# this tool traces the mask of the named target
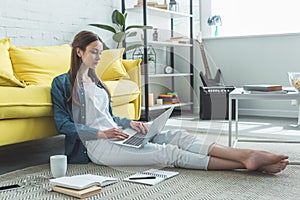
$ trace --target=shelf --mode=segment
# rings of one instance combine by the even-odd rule
[[[163,67],[168,65],[173,68],[173,73],[169,74],[162,73],[165,71],[156,71],[159,74],[149,74],[150,71],[155,72],[148,69],[148,74],[143,75],[142,74],[141,81],[145,83],[142,92],[144,107],[141,108],[143,112],[146,121],[150,120],[150,111],[165,109],[172,107],[190,107],[191,111],[193,108],[194,95],[189,88],[194,88],[194,81],[193,54],[193,13],[192,0],[190,0],[189,13],[177,12],[144,5],[140,7],[126,8],[125,4],[125,0],[122,0],[122,10],[133,15],[137,20],[143,19],[143,25],[149,25],[147,21],[148,19],[155,24],[170,21],[162,29],[167,29],[170,33],[162,33],[161,41],[151,41],[146,33],[147,39],[143,40],[137,37],[126,40],[126,45],[141,45],[141,51],[139,55],[143,55],[146,51],[148,47],[154,48],[159,50],[165,58],[161,59],[161,65],[158,67]],[[184,95],[186,102],[175,104],[170,104],[156,105],[149,107],[149,98],[148,94],[152,92],[154,94],[161,92],[164,89],[162,84],[166,83],[172,87],[172,91],[176,91],[178,86],[181,89],[177,90]],[[176,64],[180,64],[179,60],[176,57],[181,55],[176,55],[178,48],[185,48],[178,50],[187,51],[186,59],[190,61],[189,63],[181,64],[180,67],[180,72],[176,71]],[[187,29],[189,26],[189,36],[178,35],[174,35],[177,22],[184,23]],[[180,80],[184,82],[188,81],[189,85],[185,84],[181,84]],[[187,92],[189,92],[189,96],[188,98]],[[143,48],[145,44],[146,49]],[[159,27],[163,25],[161,23]],[[133,55],[136,52],[132,52]],[[184,89],[188,89],[185,92]],[[177,95],[181,97],[181,94]],[[162,70],[162,68],[158,69]]]
[[[160,16],[166,18],[172,18],[172,19],[176,18],[193,17],[192,15],[185,13],[178,12],[166,10],[152,7],[148,6],[147,7],[147,14],[149,15],[153,15]],[[143,7],[137,7],[133,8],[127,8],[126,11],[130,12],[134,12],[142,14],[143,12]]]
[[[155,41],[147,41],[148,44],[153,46],[160,47],[158,46],[169,47],[192,47],[192,44],[186,43],[171,42]],[[129,42],[126,43],[131,45],[134,44],[139,44],[143,45],[143,42],[141,41],[131,41]]]
[[[150,107],[149,106],[149,111],[151,111],[165,109],[172,107],[179,107],[193,105],[193,103],[191,102],[187,102],[185,103],[172,104],[168,104],[158,105],[156,104]],[[145,107],[140,108],[143,110],[145,110]]]
[[[190,76],[194,75],[191,73],[175,73],[171,74],[148,74],[148,77],[151,78],[159,78],[164,77],[162,78],[167,77],[179,77]]]

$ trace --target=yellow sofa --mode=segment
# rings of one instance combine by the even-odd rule
[[[10,44],[10,38],[0,39],[0,141],[0,146],[58,135],[54,123],[50,91],[53,78],[58,75],[67,72],[69,68],[71,50],[70,46],[66,44],[58,46],[32,47],[17,47]],[[101,60],[99,64],[97,73],[104,81],[110,91],[113,111],[116,116],[127,117],[133,119],[139,119],[140,115],[141,94],[140,93],[140,66],[141,60],[122,60],[123,48],[103,51]]]

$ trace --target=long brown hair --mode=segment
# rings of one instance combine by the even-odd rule
[[[72,45],[71,43],[72,49],[71,55],[70,74],[70,78],[71,88],[77,90],[77,88],[74,88],[76,78],[78,74],[78,71],[82,63],[82,58],[77,55],[77,48],[78,48],[85,52],[86,51],[86,47],[91,43],[98,40],[103,44],[103,42],[100,37],[96,34],[90,31],[82,31],[75,35]],[[96,83],[100,83],[108,93],[110,93],[109,92],[107,88],[102,81],[97,75],[95,71],[95,70],[90,68],[88,74],[88,75],[92,80],[92,81]],[[70,101],[72,97],[71,97],[67,100]]]

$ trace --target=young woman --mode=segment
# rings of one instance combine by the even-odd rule
[[[138,149],[117,145],[110,141],[118,139],[123,140],[129,136],[121,131],[120,126],[124,128],[131,127],[136,130],[141,130],[146,133],[148,128],[144,123],[124,118],[120,118],[112,114],[112,110],[109,92],[101,80],[95,73],[95,69],[101,57],[101,53],[103,49],[103,44],[100,38],[95,33],[87,31],[81,31],[75,37],[72,43],[72,50],[70,71],[57,77],[53,80],[51,93],[54,111],[54,118],[58,132],[65,135],[65,153],[68,157],[68,163],[86,163],[91,161],[97,164],[110,166],[165,165],[172,165],[176,167],[195,169],[212,170],[223,170],[240,169],[255,170],[270,173],[277,173],[285,169],[288,164],[288,156],[275,154],[269,152],[246,149],[238,149],[219,145],[214,142],[202,140],[196,136],[187,133],[183,131],[168,131],[160,133],[142,148]]]

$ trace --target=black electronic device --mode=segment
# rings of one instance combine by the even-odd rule
[[[200,119],[207,120],[219,119],[222,120],[228,119],[228,115],[229,93],[236,87],[232,86],[216,86],[214,87],[200,87],[200,110],[199,114]],[[232,104],[232,119],[236,118],[235,117],[235,99]]]
[[[2,191],[16,189],[22,187],[20,185],[16,184],[11,184],[13,185],[1,186],[0,189],[0,193]]]

